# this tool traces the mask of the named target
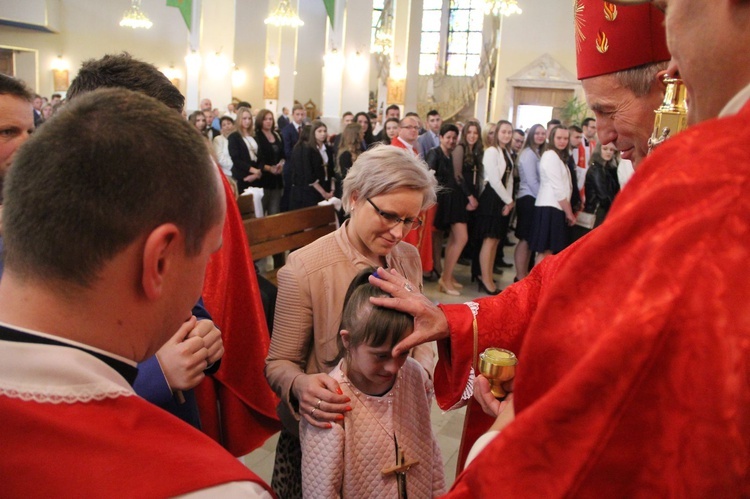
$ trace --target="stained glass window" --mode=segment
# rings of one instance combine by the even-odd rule
[[[419,75],[431,75],[435,73],[439,65],[439,61],[441,34],[441,26],[443,10],[443,0],[425,0],[423,4],[422,29],[422,34],[420,46]]]
[[[375,47],[375,39],[376,29],[381,16],[384,9],[385,0],[373,0],[373,7],[371,29],[371,49]]]
[[[482,35],[484,12],[484,0],[450,0],[447,53],[446,62],[446,74],[453,76],[473,76],[478,72],[482,49]]]

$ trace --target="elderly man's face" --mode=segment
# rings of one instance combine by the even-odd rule
[[[32,104],[21,98],[14,96],[5,94],[0,96],[0,179],[4,177],[10,167],[14,155],[16,151],[30,136],[34,129],[34,121],[33,117]]]
[[[613,75],[609,74],[581,80],[589,107],[595,112],[599,140],[603,144],[613,143],[622,154],[623,159],[630,159],[636,166],[648,153],[648,140],[652,133],[654,120],[654,110],[658,108],[663,98],[662,88],[658,82],[654,81],[648,94],[638,98],[632,91],[623,87]]]

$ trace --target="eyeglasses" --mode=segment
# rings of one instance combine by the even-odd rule
[[[367,200],[375,210],[382,218],[385,222],[389,229],[393,228],[402,222],[405,230],[410,231],[419,228],[422,224],[422,220],[418,218],[413,219],[409,218],[403,219],[392,213],[385,212],[378,207],[371,199],[367,198]]]

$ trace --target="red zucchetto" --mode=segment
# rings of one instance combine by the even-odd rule
[[[619,6],[600,0],[576,0],[574,6],[575,31],[578,78],[584,79],[615,72],[651,63],[670,60],[670,54],[667,47],[663,13],[651,5],[641,5]]]

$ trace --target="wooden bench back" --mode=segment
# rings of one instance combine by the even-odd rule
[[[237,203],[241,216],[243,220],[255,217],[255,212],[254,199],[252,194],[242,194],[237,199]]]
[[[243,221],[252,256],[254,260],[300,248],[335,230],[336,230],[336,214],[334,208],[330,206],[316,206],[287,212],[266,217],[248,219]]]

